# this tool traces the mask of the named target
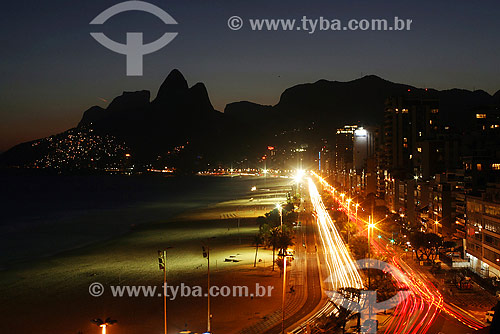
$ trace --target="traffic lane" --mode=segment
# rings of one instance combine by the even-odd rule
[[[428,332],[430,334],[471,334],[478,332],[466,326],[457,320],[450,316],[442,312],[441,312],[434,322],[431,326]]]

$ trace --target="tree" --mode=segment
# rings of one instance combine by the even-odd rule
[[[275,257],[275,251],[279,249],[279,254],[284,254],[284,253],[288,247],[293,245],[293,231],[289,230],[284,224],[283,228],[278,226],[271,229],[269,234],[268,243],[272,246],[273,250],[273,272],[274,270],[274,266],[276,262]]]
[[[284,259],[285,257],[280,254],[276,260],[276,264],[280,270],[280,277],[283,272],[284,268]],[[288,257],[287,262],[287,266],[289,266],[291,265],[293,261],[293,257]]]
[[[279,239],[280,227],[275,227],[271,229],[269,234],[268,243],[272,246],[273,252],[273,262],[272,271],[274,271],[275,261],[275,251],[278,246],[279,242]]]
[[[259,246],[261,246],[263,242],[264,239],[262,235],[259,233],[254,236],[252,244],[256,247],[254,263],[254,267],[256,267],[256,263],[257,259],[258,251]]]
[[[294,245],[293,238],[293,232],[284,226],[283,225],[283,229],[280,228],[280,230],[278,234],[278,242],[277,246],[280,251],[280,253],[284,253],[289,247]]]
[[[272,226],[279,226],[281,221],[280,214],[278,209],[274,209],[270,211],[266,213],[265,212],[265,217],[268,224]]]
[[[437,256],[438,252],[438,248],[442,246],[442,238],[434,233],[415,232],[410,235],[410,241],[411,245],[415,250],[416,255],[417,259],[421,261],[428,260],[434,260]]]
[[[366,258],[369,250],[369,247],[367,239],[365,236],[352,236],[349,245],[350,250],[355,259],[357,260]]]
[[[262,216],[258,216],[256,221],[257,225],[261,226],[265,224],[267,224],[267,222],[266,217]]]
[[[271,245],[269,241],[270,234],[272,227],[266,222],[259,226],[259,234],[261,235],[262,239],[262,245],[263,243],[266,247],[270,247]]]

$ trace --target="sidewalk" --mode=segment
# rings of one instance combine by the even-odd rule
[[[296,312],[302,308],[305,303],[307,298],[308,288],[306,280],[307,256],[306,249],[304,249],[301,242],[296,242],[294,248],[296,251],[295,259],[287,272],[286,287],[285,314],[285,318],[289,318]],[[240,331],[240,334],[260,334],[268,331],[278,324],[280,324],[282,319],[282,311],[281,307],[273,312],[262,317],[260,321]],[[281,298],[282,294],[279,290],[278,298]],[[289,289],[293,286],[294,291],[293,292]],[[306,228],[304,225],[302,228]],[[279,286],[280,290],[282,286]]]

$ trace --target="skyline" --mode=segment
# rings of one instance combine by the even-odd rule
[[[2,116],[0,151],[4,151],[18,143],[47,136],[76,126],[84,111],[93,105],[104,107],[123,91],[150,90],[153,99],[161,82],[173,68],[180,68],[190,85],[200,82],[205,83],[215,109],[222,111],[227,103],[246,100],[262,104],[276,105],[283,90],[295,85],[319,80],[350,81],[371,73],[390,81],[438,89],[462,88],[470,90],[481,89],[493,94],[499,89],[497,60],[500,52],[495,33],[500,25],[494,18],[500,5],[489,0],[477,8],[471,3],[432,4],[428,1],[417,4],[402,4],[391,1],[374,3],[361,1],[355,5],[346,1],[335,2],[315,1],[316,8],[295,1],[288,4],[285,12],[277,0],[259,8],[258,4],[193,1],[189,9],[178,0],[167,4],[161,1],[150,1],[169,12],[179,24],[170,30],[179,32],[178,37],[165,48],[144,58],[144,77],[125,77],[125,56],[113,53],[96,43],[89,34],[92,30],[88,23],[97,13],[120,1],[106,1],[75,4],[72,8],[57,0],[49,4],[26,1],[32,12],[21,12],[10,3],[6,7],[7,18],[1,21],[3,28],[11,33],[1,38],[4,45],[0,70],[4,76],[0,84],[3,95],[0,103]],[[227,26],[227,19],[234,14],[245,18],[300,18],[304,15],[310,17],[347,18],[388,18],[396,16],[413,19],[412,31],[400,32],[318,32],[314,34],[292,31],[251,31],[248,27],[232,32]],[[125,31],[144,31],[146,41],[155,40],[166,28],[146,13],[124,13],[103,25],[103,31],[116,41],[124,41]]]
[[[285,0],[86,0],[4,2],[0,16],[0,167],[4,213],[0,228],[0,312],[3,316],[0,333],[71,333],[338,334],[441,334],[500,333],[500,19],[500,0],[438,0]]]

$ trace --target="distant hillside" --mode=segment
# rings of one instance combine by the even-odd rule
[[[436,97],[440,99],[440,109],[443,114],[443,118],[461,123],[466,122],[467,112],[474,108],[497,103],[500,95],[497,91],[495,98],[483,91],[472,91],[454,89],[441,91],[420,89],[407,85],[394,83],[372,75],[348,82],[320,80],[314,83],[300,84],[287,89],[282,93],[279,103],[271,108],[248,102],[241,102],[231,105],[231,115],[236,118],[240,115],[256,118],[265,110],[276,117],[281,118],[285,117],[288,121],[286,126],[297,126],[312,123],[339,126],[349,123],[380,124],[383,116],[384,104],[387,97],[406,95],[409,90],[414,93],[418,93]]]
[[[247,101],[234,102],[227,105],[223,113],[214,110],[205,86],[202,82],[190,87],[179,70],[173,70],[161,85],[155,99],[151,101],[150,91],[125,92],[113,100],[106,109],[94,106],[85,111],[76,129],[86,129],[98,135],[109,136],[127,147],[136,162],[149,162],[187,164],[194,168],[205,164],[244,159],[255,160],[267,145],[278,145],[282,143],[301,143],[331,136],[335,128],[350,123],[358,123],[376,125],[382,122],[385,100],[392,96],[401,96],[409,92],[434,96],[440,99],[440,114],[444,121],[460,126],[466,124],[472,110],[485,106],[500,104],[500,91],[492,96],[483,91],[471,91],[455,89],[441,91],[422,89],[403,84],[393,83],[373,75],[347,82],[320,80],[314,83],[300,84],[287,89],[282,93],[278,104],[273,106],[261,105]],[[34,145],[35,141],[18,145],[0,156],[0,162],[4,165],[25,165],[44,158],[49,152],[44,145]],[[59,140],[66,140],[63,133]]]

